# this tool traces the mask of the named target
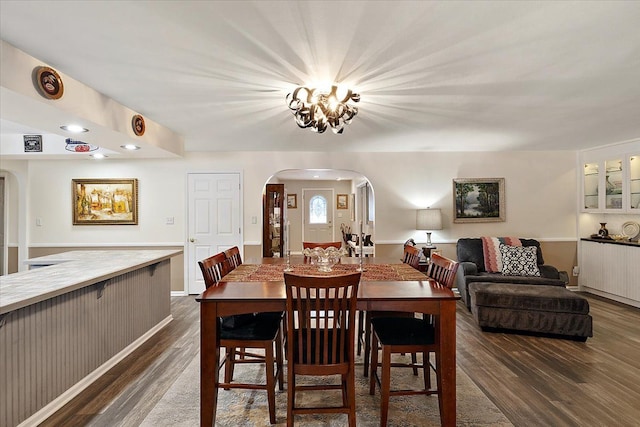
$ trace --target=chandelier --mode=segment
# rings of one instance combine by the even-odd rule
[[[316,88],[298,87],[291,93],[286,96],[287,105],[294,115],[297,125],[301,128],[310,128],[313,132],[322,133],[326,131],[329,126],[335,134],[343,134],[344,126],[351,123],[352,119],[357,115],[358,111],[357,107],[346,103],[350,101],[360,102],[360,95],[353,92],[349,89],[343,98],[339,99],[337,93],[338,87],[333,85],[329,93]]]

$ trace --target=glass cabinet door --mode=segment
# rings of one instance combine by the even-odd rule
[[[282,257],[284,244],[283,237],[285,210],[284,212],[285,194],[284,184],[267,184],[263,202],[263,257]]]
[[[598,163],[588,163],[584,165],[584,181],[583,185],[584,193],[584,209],[599,209],[599,184]]]
[[[629,208],[634,212],[640,212],[640,155],[632,155],[630,157],[629,168],[630,184],[629,191],[630,189],[629,200],[630,204]]]
[[[605,203],[605,209],[623,209],[623,194],[622,190],[623,182],[623,176],[622,159],[617,159],[615,160],[609,160],[605,162],[605,196],[606,194]]]

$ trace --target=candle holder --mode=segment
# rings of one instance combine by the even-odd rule
[[[289,272],[293,271],[293,268],[291,266],[290,260],[291,252],[292,251],[288,250],[286,252],[286,266],[284,269],[285,272]]]
[[[358,272],[362,272],[366,271],[363,264],[364,251],[363,246],[363,238],[364,236],[362,232],[359,239],[360,256],[359,254],[359,266],[357,269]]]

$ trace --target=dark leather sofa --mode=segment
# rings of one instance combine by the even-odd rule
[[[469,292],[469,283],[476,282],[507,283],[516,284],[539,285],[548,285],[566,287],[566,279],[560,273],[556,267],[549,265],[545,265],[543,255],[538,241],[534,239],[520,239],[523,246],[537,246],[537,262],[541,275],[540,277],[503,275],[502,273],[490,273],[485,270],[484,265],[484,255],[482,242],[482,238],[462,238],[457,241],[456,249],[459,266],[456,278],[456,285],[462,299],[469,310],[471,310],[471,300]]]

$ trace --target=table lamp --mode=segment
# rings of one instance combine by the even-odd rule
[[[423,251],[428,260],[430,259],[431,250],[436,248],[431,241],[431,230],[442,230],[442,217],[440,209],[432,209],[428,208],[417,210],[416,221],[416,230],[426,230],[427,238],[426,247],[423,248]]]

